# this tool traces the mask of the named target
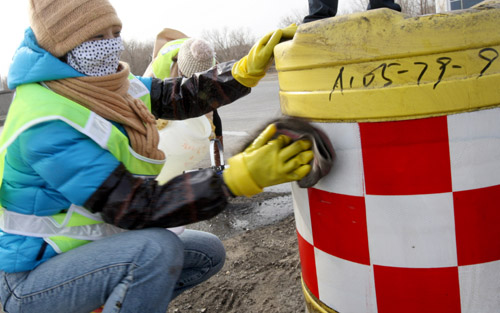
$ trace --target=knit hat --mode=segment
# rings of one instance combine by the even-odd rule
[[[179,69],[183,76],[189,77],[198,72],[202,72],[207,70],[215,65],[215,52],[213,46],[205,40],[193,38],[190,38],[183,43],[180,48],[177,59]]]
[[[115,10],[107,0],[30,0],[30,21],[31,27],[40,46],[56,57],[61,57],[74,48],[89,39],[98,32],[111,26],[122,26],[121,22],[117,15]]]

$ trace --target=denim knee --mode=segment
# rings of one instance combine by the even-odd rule
[[[226,251],[224,246],[220,239],[216,236],[210,233],[205,238],[207,239],[205,240],[210,240],[210,246],[213,265],[213,268],[215,272],[217,272],[222,269],[223,266],[225,262],[226,256]]]
[[[181,272],[183,264],[184,250],[184,246],[181,240],[173,233],[162,228],[149,228],[151,229],[136,230],[127,232],[127,234],[134,238],[126,238],[124,249],[138,249],[134,263],[136,262],[138,266],[150,266],[160,268],[169,267],[169,272]]]
[[[219,238],[215,235],[207,232],[192,230],[187,230],[179,236],[184,245],[184,250],[191,250],[198,251],[204,254],[209,257],[211,261],[212,267],[218,271],[223,267],[225,261],[226,255],[225,249],[223,244]]]

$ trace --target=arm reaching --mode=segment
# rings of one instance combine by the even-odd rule
[[[233,65],[232,72],[235,79],[243,85],[249,87],[254,87],[265,75],[267,70],[272,63],[274,47],[281,42],[293,38],[297,28],[297,27],[294,23],[286,28],[274,31],[267,34],[256,43],[251,49],[248,54]]]
[[[313,158],[313,152],[310,150],[311,146],[311,142],[307,140],[298,140],[293,143],[290,137],[283,135],[279,135],[276,139],[272,139],[276,132],[276,126],[272,123],[261,133],[245,151],[234,156],[228,160],[229,166],[223,173],[224,181],[234,195],[239,196],[243,195],[247,196],[251,196],[260,192],[266,187],[283,183],[299,180],[306,176],[310,171],[312,167],[308,164]]]

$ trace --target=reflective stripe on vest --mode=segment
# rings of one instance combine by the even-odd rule
[[[48,239],[56,252],[61,253],[75,247],[74,244],[79,245],[108,236],[126,231],[110,224],[104,223],[100,215],[91,213],[83,207],[72,205],[67,213],[60,213],[53,216],[41,216],[21,214],[0,208],[0,227],[4,232],[13,234],[36,237],[40,237]],[[73,243],[74,238],[78,240]]]
[[[4,163],[7,149],[22,132],[37,124],[53,120],[60,120],[89,137],[104,149],[109,151],[133,174],[137,176],[156,177],[160,172],[165,160],[153,160],[140,155],[131,149],[128,143],[128,137],[110,122],[84,107],[38,84],[28,84],[17,87],[0,139],[0,185],[3,179]],[[99,214],[93,214],[81,207],[71,206],[66,213],[61,213],[50,216],[38,216],[21,214],[2,209],[0,227],[3,231],[14,234],[38,237],[42,237],[59,253],[64,252],[89,242],[124,230],[103,222]],[[138,79],[131,75],[129,92],[132,96],[140,97],[150,110],[149,90]],[[38,227],[27,226],[32,223]]]

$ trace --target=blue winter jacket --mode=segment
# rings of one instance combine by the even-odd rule
[[[62,121],[49,121],[34,126],[23,132],[8,148],[5,161],[3,181],[0,191],[0,201],[3,207],[15,212],[43,216],[56,214],[74,204],[83,206],[85,202],[117,167],[121,163],[108,151],[103,149],[90,139]],[[9,88],[13,89],[22,84],[74,77],[84,76],[39,46],[31,29],[27,28],[23,41],[13,57],[8,78]],[[0,231],[0,270],[7,272],[18,272],[31,270],[41,263],[57,254],[49,244],[45,250],[41,249],[43,242],[42,238],[14,235]],[[195,92],[185,92],[185,97],[190,99],[184,104],[179,90],[180,80],[165,82],[155,79],[152,86],[152,79],[138,77],[152,92],[152,102],[154,93],[158,103],[152,111],[158,117],[179,119],[202,115],[210,110],[210,104],[205,104],[204,112],[196,112],[200,104],[193,100]],[[232,87],[238,95],[226,101],[220,101],[220,105],[230,102],[250,92],[246,88]],[[190,88],[198,88],[205,84],[209,90],[211,78],[203,82],[199,80]],[[224,99],[229,97],[224,93]],[[121,125],[116,125],[122,130]]]
[[[5,161],[4,177],[0,191],[0,199],[3,207],[15,212],[43,216],[56,214],[72,204],[81,205],[102,183],[119,164],[118,160],[110,153],[97,145],[90,139],[62,121],[52,121],[37,125],[25,131],[9,146]],[[8,79],[9,88],[13,89],[22,84],[73,77],[84,76],[39,46],[31,29],[26,29],[24,40],[16,52],[10,67]],[[37,260],[37,255],[43,242],[42,238],[31,237],[8,234],[0,231],[0,269],[9,272],[17,272],[31,270],[40,263],[57,254],[49,244],[41,259]]]

